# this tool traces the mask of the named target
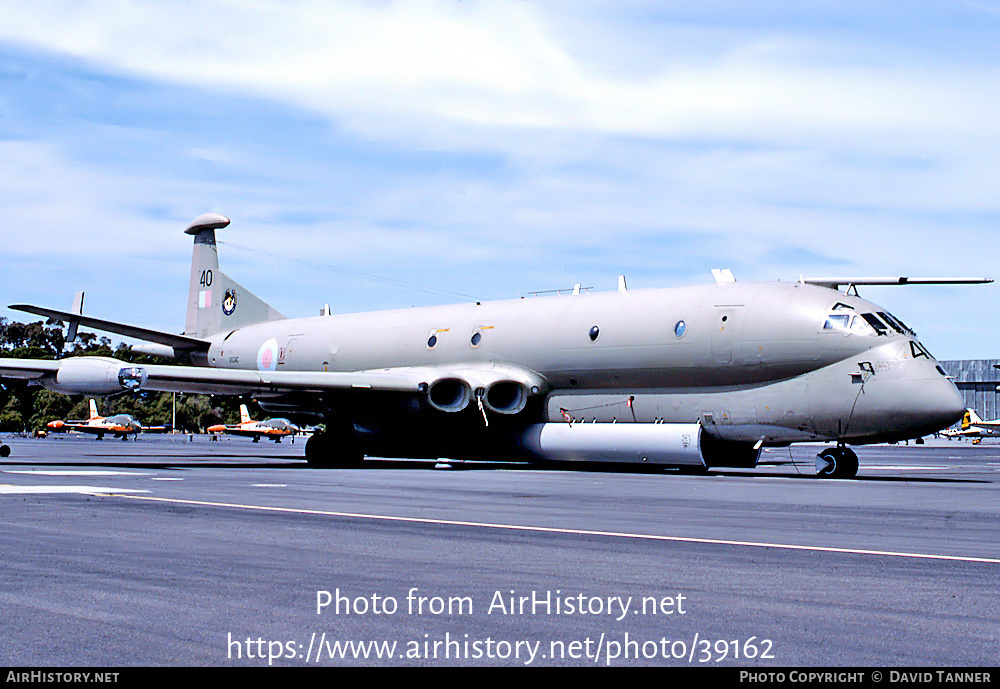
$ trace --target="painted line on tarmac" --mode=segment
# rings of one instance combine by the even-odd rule
[[[32,470],[4,470],[3,473],[28,475],[51,476],[147,476],[149,472],[120,471],[110,470],[44,470],[34,469]]]
[[[281,507],[158,497],[145,495],[124,494],[108,496],[148,501],[208,507],[218,507],[250,511],[335,517],[422,524],[469,527],[500,530],[633,539],[640,540],[733,546],[876,556],[976,563],[1000,564],[1000,558],[961,556],[851,548],[817,546],[662,535],[535,526],[458,520],[423,518]]]
[[[61,494],[80,494],[98,496],[120,495],[125,498],[130,493],[146,493],[150,491],[135,489],[124,489],[117,487],[89,486],[83,485],[76,486],[72,485],[52,486],[31,486],[7,484],[0,484],[0,495]]]

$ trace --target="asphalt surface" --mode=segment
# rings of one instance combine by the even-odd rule
[[[516,463],[436,465],[432,462],[370,460],[360,469],[309,469],[300,458],[305,443],[152,436],[129,442],[68,435],[39,440],[3,438],[13,454],[0,462],[0,615],[3,627],[0,663],[10,666],[525,665],[823,666],[910,667],[995,667],[1000,659],[1000,444],[938,441],[930,445],[857,448],[862,467],[856,480],[814,479],[815,445],[768,451],[757,469],[690,476],[663,471],[539,469]]]

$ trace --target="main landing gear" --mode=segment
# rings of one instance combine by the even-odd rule
[[[343,468],[360,466],[365,456],[363,451],[357,443],[351,437],[337,436],[332,437],[326,433],[315,433],[308,439],[305,449],[305,457],[310,466],[316,468]]]
[[[817,455],[816,464],[817,476],[827,478],[855,478],[859,466],[857,454],[845,445],[839,445],[835,448],[827,448]]]

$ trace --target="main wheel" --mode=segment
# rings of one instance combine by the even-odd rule
[[[831,478],[855,478],[859,467],[857,455],[848,447],[827,448],[817,455],[817,476]]]
[[[317,468],[352,467],[359,466],[364,458],[364,453],[357,444],[348,439],[338,443],[335,439],[330,437],[325,433],[317,433],[312,435],[306,443],[305,452],[306,459],[310,466]]]
[[[11,448],[6,445],[0,445],[0,458],[6,458],[10,456],[11,452]]]

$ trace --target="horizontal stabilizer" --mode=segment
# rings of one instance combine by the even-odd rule
[[[9,305],[10,309],[29,313],[65,322],[75,322],[84,326],[133,338],[161,344],[171,347],[175,350],[200,351],[207,351],[211,343],[207,341],[176,334],[162,332],[95,318],[74,313],[27,305]]]

